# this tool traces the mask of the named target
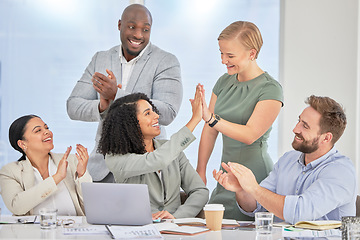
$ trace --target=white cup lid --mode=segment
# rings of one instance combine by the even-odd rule
[[[223,204],[206,204],[203,209],[205,211],[221,211],[226,209],[224,207]]]

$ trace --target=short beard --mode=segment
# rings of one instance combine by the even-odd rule
[[[127,48],[125,49],[128,54],[132,56],[137,57],[140,53],[142,51],[137,52],[131,51],[131,50]]]
[[[319,147],[319,144],[318,144],[320,136],[316,137],[318,138],[313,139],[311,143],[308,142],[310,141],[305,141],[302,143],[298,144],[297,145],[295,139],[292,144],[292,145],[294,149],[303,153],[307,153],[306,154],[315,152]]]

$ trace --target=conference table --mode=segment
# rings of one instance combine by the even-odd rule
[[[11,224],[0,224],[0,239],[72,239],[87,239],[107,240],[112,239],[111,235],[105,232],[94,234],[69,234],[71,235],[64,234],[64,226],[58,226],[54,229],[41,229],[39,223],[13,223]],[[191,236],[168,234],[162,234],[163,239],[178,239],[201,240],[225,240],[241,239],[274,240],[284,239],[288,240],[293,239],[316,239],[314,238],[291,238],[282,236],[282,229],[278,227],[274,227],[272,233],[273,234],[262,235],[258,234],[255,229],[251,228],[224,229],[220,231],[210,231]],[[91,225],[87,223],[85,217],[80,217],[82,222],[77,225],[83,227],[104,227],[101,225]],[[340,240],[342,237],[333,237],[329,238],[321,238],[324,239],[329,239]]]

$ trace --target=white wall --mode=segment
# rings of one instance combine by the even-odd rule
[[[359,84],[360,80],[359,74],[360,70],[359,63],[360,53],[359,48],[360,44],[359,29],[360,25],[359,15],[360,9],[359,0],[281,0],[280,53],[280,61],[279,78],[284,90],[285,104],[279,119],[279,155],[291,149],[291,144],[293,137],[292,131],[299,115],[305,106],[304,101],[311,94],[331,97],[343,105],[347,114],[348,124],[344,134],[336,145],[340,152],[351,158],[356,165],[357,172],[359,177],[359,162],[360,132],[359,128],[360,120]]]

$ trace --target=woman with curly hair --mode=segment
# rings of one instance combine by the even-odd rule
[[[186,157],[183,151],[195,138],[192,132],[202,118],[201,94],[200,87],[197,87],[195,98],[190,100],[193,114],[191,120],[168,140],[153,139],[160,134],[159,123],[159,117],[157,109],[146,95],[141,93],[134,93],[118,99],[112,104],[103,123],[103,128],[98,151],[105,155],[105,160],[109,169],[113,174],[117,183],[135,183],[148,185],[153,216],[153,219],[194,217],[199,213],[208,200],[208,190],[199,176]],[[180,194],[180,187],[184,190],[188,197],[183,205],[181,205]]]

